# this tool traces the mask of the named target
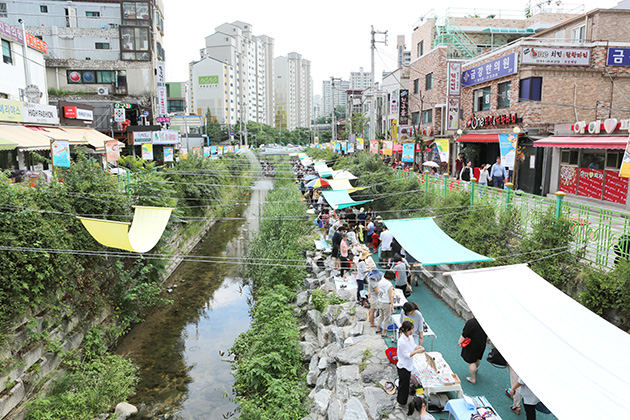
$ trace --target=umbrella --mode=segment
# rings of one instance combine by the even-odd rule
[[[307,175],[304,179],[306,181],[308,181],[319,178],[315,175]]]
[[[439,166],[438,164],[433,161],[425,161],[423,164],[423,166],[433,167],[438,168]]]
[[[306,185],[307,188],[317,188],[328,187],[330,186],[327,181],[319,178],[314,180],[313,180]]]

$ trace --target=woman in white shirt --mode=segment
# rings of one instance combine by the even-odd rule
[[[400,406],[405,406],[409,395],[411,374],[413,366],[413,361],[412,357],[416,354],[422,353],[426,350],[422,346],[416,345],[412,337],[413,331],[413,324],[409,321],[404,321],[401,326],[397,349],[397,354],[398,358],[397,367],[399,379],[399,384],[397,397],[397,401]]]

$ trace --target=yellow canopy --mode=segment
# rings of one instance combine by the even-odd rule
[[[362,190],[366,188],[367,187],[358,188],[354,188],[351,184],[349,180],[350,179],[327,179],[326,182],[328,182],[332,189],[335,190],[348,190],[349,193]]]
[[[173,209],[171,208],[166,208],[142,206],[136,206],[132,224],[122,222],[78,217],[84,226],[97,242],[105,246],[140,253],[144,253],[150,251],[157,243],[161,237],[165,229]]]

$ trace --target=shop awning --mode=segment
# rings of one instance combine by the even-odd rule
[[[572,136],[568,137],[550,136],[534,142],[534,147],[550,147],[573,148],[598,149],[624,149],[628,141],[628,136]]]
[[[615,419],[630,418],[630,405],[627,400],[630,393],[630,363],[628,363],[629,335],[587,309],[539,276],[525,265],[512,265],[483,269],[454,272],[450,274],[461,294],[486,333],[510,365],[536,395],[553,413],[558,419]]]
[[[330,206],[334,209],[341,209],[358,205],[366,203],[373,200],[355,201],[350,197],[348,190],[334,190],[332,191],[323,191],[322,193],[324,197]]]
[[[27,127],[20,125],[8,125],[0,124],[0,140],[8,145],[11,143],[16,144],[16,147],[25,150],[35,151],[40,150],[50,150],[50,138],[42,132],[38,130],[33,130]]]
[[[456,142],[462,142],[483,143],[499,143],[498,134],[466,134],[457,138]]]
[[[18,144],[6,139],[4,139],[0,137],[0,150],[13,150],[18,147]]]
[[[478,254],[466,248],[451,238],[443,231],[439,227],[432,218],[415,218],[411,219],[400,219],[383,221],[398,242],[405,250],[409,254],[423,265],[455,264],[462,263],[469,263],[487,261],[491,261],[491,258]]]
[[[334,170],[333,173],[333,179],[346,179],[353,180],[358,178],[350,172],[346,170]]]
[[[361,190],[366,188],[367,187],[360,188],[356,188],[351,185],[349,180],[347,179],[329,179],[326,181],[333,190],[346,190],[350,193]]]

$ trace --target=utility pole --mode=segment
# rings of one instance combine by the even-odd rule
[[[332,112],[331,118],[332,126],[332,137],[331,141],[333,142],[336,141],[336,134],[335,136],[336,129],[335,114],[334,85],[335,78],[331,75],[331,90]]]
[[[376,97],[375,68],[375,44],[378,42],[383,43],[387,46],[387,31],[375,31],[373,25],[371,27],[371,87],[372,99],[370,109],[370,139],[376,139],[375,119]],[[376,41],[375,36],[376,34],[385,36],[383,41]]]

